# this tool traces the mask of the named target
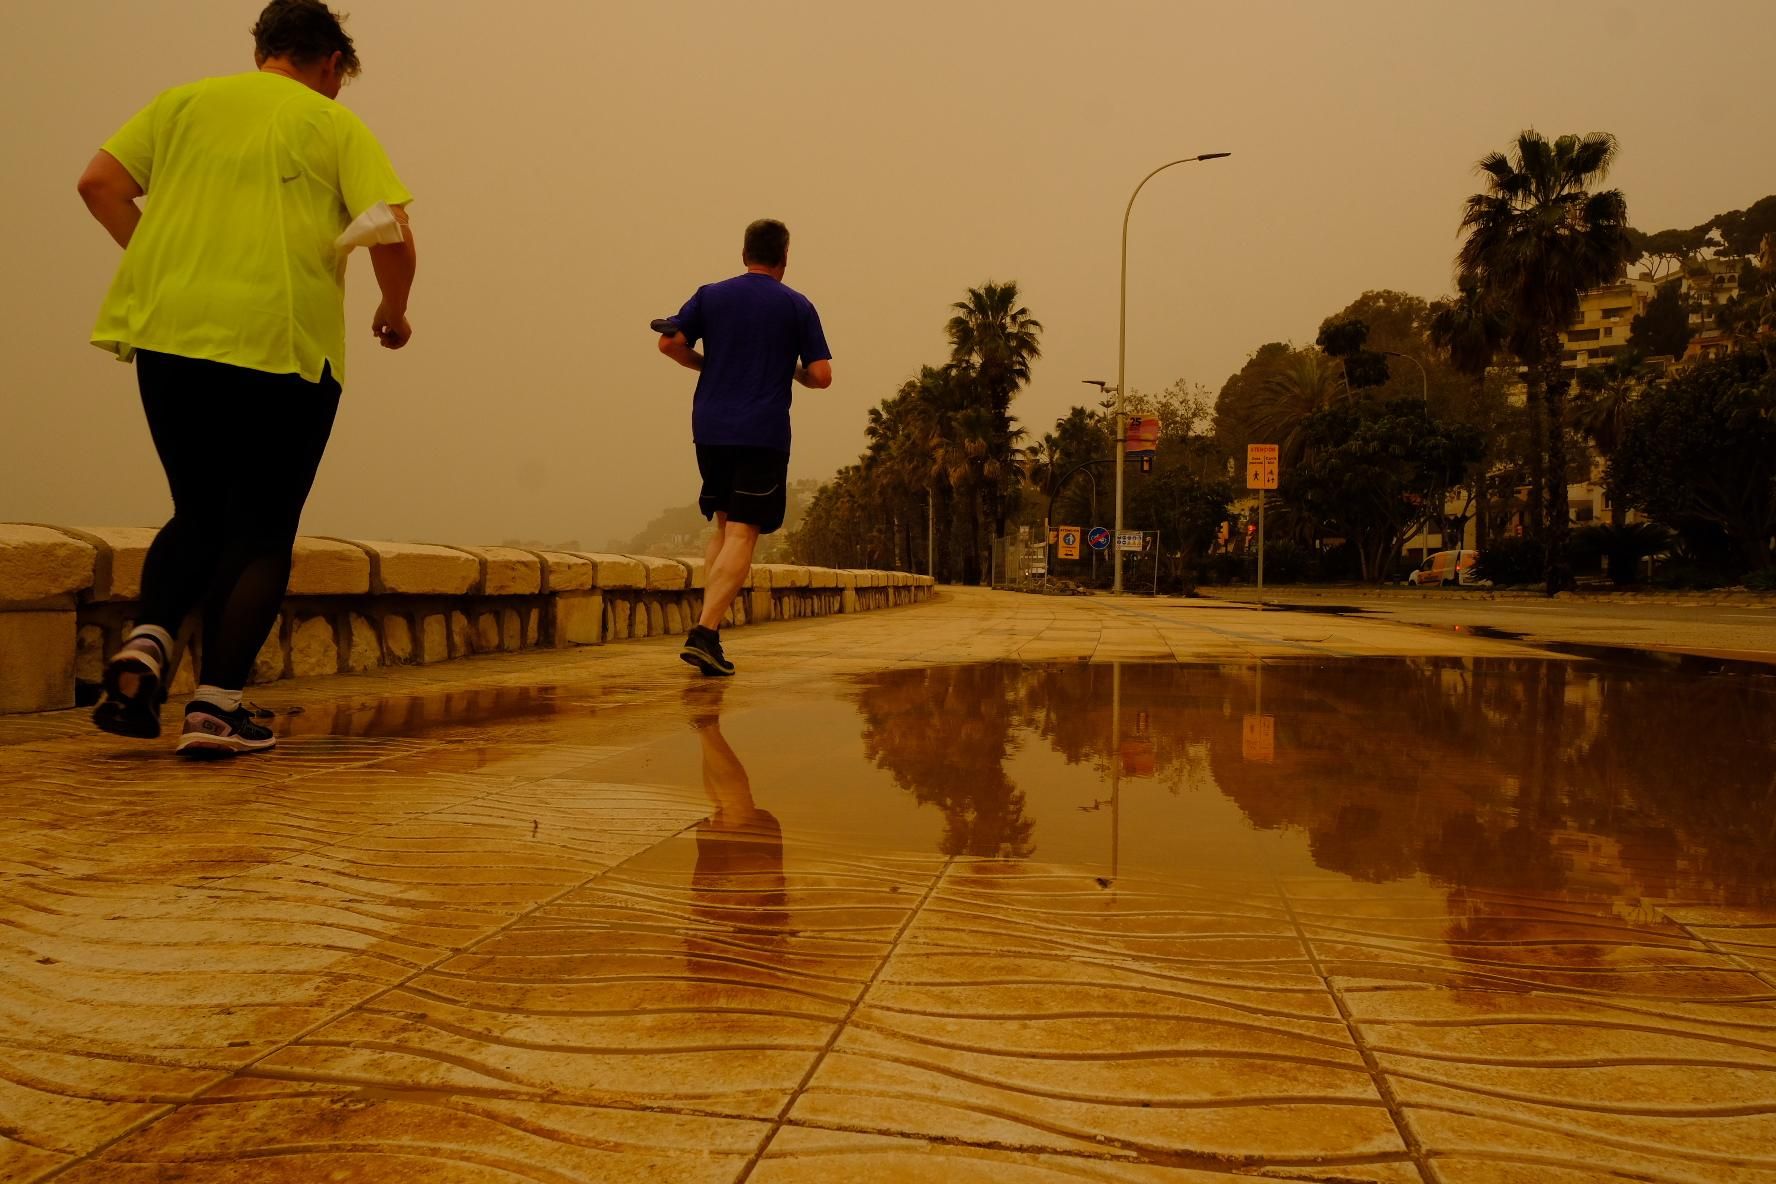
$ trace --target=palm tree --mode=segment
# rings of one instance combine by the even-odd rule
[[[968,290],[963,300],[955,302],[946,330],[951,346],[950,364],[971,388],[974,403],[986,409],[990,416],[983,466],[990,463],[996,479],[985,491],[996,538],[1002,536],[1005,517],[1003,491],[997,476],[1011,470],[1015,434],[1009,410],[1014,396],[1030,380],[1032,364],[1041,357],[1040,338],[1044,326],[1021,304],[1017,282],[989,283]]]
[[[1645,387],[1647,374],[1638,358],[1625,357],[1581,370],[1578,375],[1579,395],[1574,404],[1573,424],[1576,429],[1589,439],[1599,455],[1606,460],[1613,455],[1625,435],[1633,406]],[[1623,526],[1625,509],[1617,499],[1612,499],[1612,520],[1614,525]]]
[[[1283,464],[1292,468],[1301,457],[1304,446],[1302,427],[1312,414],[1330,407],[1349,396],[1341,364],[1317,350],[1293,350],[1279,361],[1263,379],[1249,413],[1249,424],[1254,440],[1279,444]]]
[[[1625,200],[1619,190],[1590,190],[1606,177],[1616,152],[1616,140],[1607,134],[1569,135],[1550,141],[1531,129],[1518,135],[1513,154],[1491,153],[1477,164],[1487,188],[1469,197],[1461,225],[1467,236],[1458,253],[1459,273],[1474,276],[1483,299],[1510,317],[1507,344],[1525,368],[1528,399],[1545,440],[1542,492],[1547,590],[1552,593],[1571,584],[1565,553],[1569,531],[1564,404],[1569,375],[1562,369],[1558,334],[1578,310],[1581,292],[1620,277],[1632,252]]]
[[[1467,272],[1458,277],[1458,294],[1453,298],[1432,303],[1427,330],[1431,343],[1446,352],[1452,369],[1473,378],[1476,384],[1476,408],[1485,405],[1486,378],[1498,354],[1505,344],[1509,328],[1508,317],[1485,296],[1479,277]],[[1483,463],[1476,478],[1478,509],[1476,541],[1484,550],[1489,530],[1488,490],[1491,463]],[[1530,517],[1539,523],[1541,515],[1540,443],[1532,459]]]
[[[952,367],[926,367],[901,387],[908,400],[909,432],[918,450],[917,461],[938,528],[949,525],[958,495],[967,506],[976,525],[970,532],[971,545],[964,553],[963,582],[978,582],[979,570],[977,493],[974,453],[985,453],[985,443],[975,422],[961,422],[965,412],[969,410],[968,388]],[[947,582],[950,550],[942,533],[934,543]]]
[[[1060,440],[1053,432],[1045,434],[1034,444],[1025,449],[1023,467],[1025,479],[1035,486],[1046,496],[1053,494],[1055,481],[1062,475]]]
[[[915,522],[924,522],[930,457],[919,434],[914,405],[918,392],[904,388],[869,411],[866,427],[867,448],[862,458],[864,470],[883,503],[893,534],[893,566],[907,570],[917,570],[913,536]]]

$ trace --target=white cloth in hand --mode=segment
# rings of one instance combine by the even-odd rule
[[[341,254],[348,253],[353,247],[393,244],[403,241],[402,226],[387,202],[378,202],[363,212],[335,239],[334,246]]]

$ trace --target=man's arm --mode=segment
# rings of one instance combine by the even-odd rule
[[[417,259],[414,237],[404,205],[394,205],[391,209],[402,228],[402,242],[372,245],[369,250],[373,267],[382,298],[373,320],[373,333],[384,347],[392,350],[402,348],[412,336],[412,330],[406,315],[411,288],[416,273]]]
[[[830,359],[822,359],[810,363],[797,369],[794,376],[796,382],[805,387],[812,389],[828,389],[832,382],[832,371]]]
[[[142,215],[136,200],[144,194],[144,190],[118,160],[107,152],[100,149],[94,156],[79,179],[76,188],[92,215],[121,247],[127,248]]]
[[[665,335],[660,337],[658,345],[659,351],[682,366],[700,372],[704,364],[704,357],[689,344],[684,334],[680,332],[669,336]]]

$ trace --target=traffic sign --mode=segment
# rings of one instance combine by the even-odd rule
[[[1268,490],[1277,489],[1280,464],[1279,446],[1275,444],[1249,444],[1247,450],[1247,489]]]
[[[1091,528],[1086,535],[1086,542],[1094,551],[1106,551],[1110,545],[1110,530],[1101,526]]]
[[[1161,427],[1160,422],[1155,416],[1130,416],[1127,421],[1125,452],[1129,456],[1151,455],[1156,451]]]
[[[1138,531],[1123,531],[1117,537],[1118,550],[1126,552],[1140,552],[1144,550],[1144,532]]]
[[[1062,526],[1058,528],[1059,537],[1058,548],[1058,558],[1077,560],[1080,556],[1081,527],[1073,526]]]

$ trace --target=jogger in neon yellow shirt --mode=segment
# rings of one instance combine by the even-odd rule
[[[136,366],[144,409],[174,500],[174,515],[152,544],[144,570],[140,623],[109,663],[95,723],[120,735],[156,737],[174,637],[193,608],[204,607],[199,693],[187,709],[179,750],[194,755],[224,755],[272,747],[274,737],[240,708],[240,693],[281,604],[300,515],[332,426],[345,373],[344,260],[333,241],[353,218],[381,202],[396,210],[403,241],[370,248],[382,298],[371,329],[384,347],[399,350],[412,335],[405,312],[417,257],[404,208],[412,200],[372,133],[335,98],[360,65],[351,39],[322,0],[271,0],[254,28],[257,71],[179,86],[164,92],[106,141],[79,182],[88,209],[126,251],[91,339]]]

